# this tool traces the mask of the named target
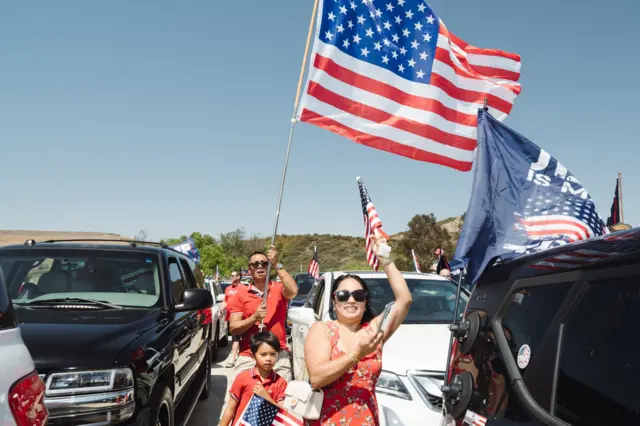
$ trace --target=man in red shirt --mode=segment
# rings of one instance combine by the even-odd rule
[[[237,293],[242,275],[240,270],[235,270],[231,272],[231,284],[225,290],[225,295],[226,319],[227,323],[230,319],[230,309],[229,311],[230,302],[233,297]],[[225,367],[229,368],[234,366],[239,352],[240,342],[242,335],[233,335],[232,340],[233,341],[230,355],[223,365]]]
[[[260,331],[259,326],[262,321],[266,330],[270,331],[279,338],[281,349],[274,370],[288,382],[292,379],[290,355],[286,340],[286,320],[289,301],[297,295],[298,290],[296,282],[278,261],[278,252],[275,246],[269,246],[268,256],[261,252],[255,252],[249,258],[249,272],[254,280],[250,286],[239,286],[237,292],[230,302],[228,308],[230,312],[230,330],[233,335],[243,335],[240,344],[240,352],[235,365],[236,374],[254,366],[255,361],[251,356],[249,341],[250,337]],[[266,306],[262,304],[264,291],[267,284],[267,267],[270,262],[281,282],[272,281],[268,283],[268,290]]]

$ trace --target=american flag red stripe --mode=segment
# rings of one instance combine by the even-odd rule
[[[569,269],[586,265],[594,261],[594,260],[605,259],[618,253],[614,252],[608,252],[593,250],[580,249],[559,255],[547,257],[529,267],[536,269],[554,270]]]
[[[561,234],[571,241],[585,240],[599,235],[582,221],[572,216],[560,215],[549,215],[545,216],[534,216],[521,220],[520,223],[524,228],[529,236],[534,237],[544,237],[557,234]]]
[[[314,249],[314,254],[309,264],[308,269],[308,273],[312,276],[317,280],[319,277],[319,258],[318,254],[317,249]]]
[[[422,7],[418,1],[406,0],[393,12],[386,12],[384,2],[374,0],[368,5],[357,5],[341,14],[333,0],[324,0],[319,10],[317,32],[311,59],[307,85],[298,114],[298,119],[318,126],[351,139],[358,143],[414,159],[443,165],[462,171],[471,170],[474,150],[477,144],[477,112],[487,98],[490,113],[500,121],[509,114],[520,91],[520,58],[517,54],[472,46],[449,32],[445,25],[436,17],[426,15],[430,10],[426,4]],[[401,46],[410,47],[401,58],[414,63],[413,70],[427,66],[418,55],[427,53],[431,37],[436,41],[430,45],[435,49],[430,56],[427,80],[410,77],[372,59],[376,55],[390,55]],[[358,51],[342,48],[333,37],[344,37],[348,33],[358,38],[352,42],[343,40],[351,45],[357,41]],[[402,26],[381,28],[380,23],[392,22],[395,15],[405,17]],[[414,25],[423,31],[398,35],[401,31]],[[338,30],[329,38],[322,30]],[[380,46],[395,35],[394,43]],[[379,10],[381,15],[377,17],[368,10]],[[366,57],[357,53],[364,49],[368,51]],[[418,16],[417,10],[424,10],[425,16]],[[409,45],[409,40],[416,44],[413,51]],[[378,26],[379,31],[365,32]],[[412,11],[411,19],[404,13]]]

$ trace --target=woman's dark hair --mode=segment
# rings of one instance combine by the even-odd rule
[[[263,331],[251,336],[250,341],[250,349],[254,355],[262,344],[266,344],[271,347],[277,352],[280,352],[281,348],[279,339],[275,335],[275,334],[269,331]]]
[[[361,324],[363,324],[372,321],[375,317],[375,313],[370,304],[370,300],[369,298],[370,294],[368,286],[364,280],[360,277],[356,275],[350,274],[346,274],[337,278],[334,282],[331,291],[331,297],[335,300],[334,293],[338,288],[341,282],[348,278],[356,280],[367,293],[367,298],[365,302],[365,310],[363,316],[361,320]]]

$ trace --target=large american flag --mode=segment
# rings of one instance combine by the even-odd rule
[[[244,426],[302,426],[303,422],[294,415],[283,409],[258,396],[253,395],[240,420],[239,425]]]
[[[368,192],[362,180],[358,176],[357,180],[359,188],[363,212],[365,228],[365,246],[368,262],[373,269],[377,271],[379,268],[379,261],[377,256],[373,249],[373,245],[371,237],[376,232],[386,239],[388,239],[388,235],[382,230],[382,223],[368,193]]]
[[[477,112],[486,98],[491,115],[501,120],[508,115],[520,90],[520,57],[516,54],[469,45],[451,33],[424,0],[323,0],[320,6],[306,89],[301,100],[297,118],[349,138],[358,143],[418,160],[444,165],[462,171],[470,171],[477,142]]]
[[[308,273],[312,276],[317,280],[319,277],[319,258],[317,250],[317,248],[314,248],[314,254],[309,264],[308,269]]]

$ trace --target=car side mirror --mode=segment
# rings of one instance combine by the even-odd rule
[[[224,294],[220,294],[216,297],[216,301],[219,302],[224,302],[225,300],[225,296]]]
[[[290,307],[288,313],[288,319],[293,323],[304,325],[309,327],[316,322],[315,314],[312,308],[302,307]]]
[[[174,311],[179,312],[201,310],[211,308],[214,303],[212,295],[208,290],[199,288],[195,289],[187,289],[182,294],[183,303],[175,306]]]

